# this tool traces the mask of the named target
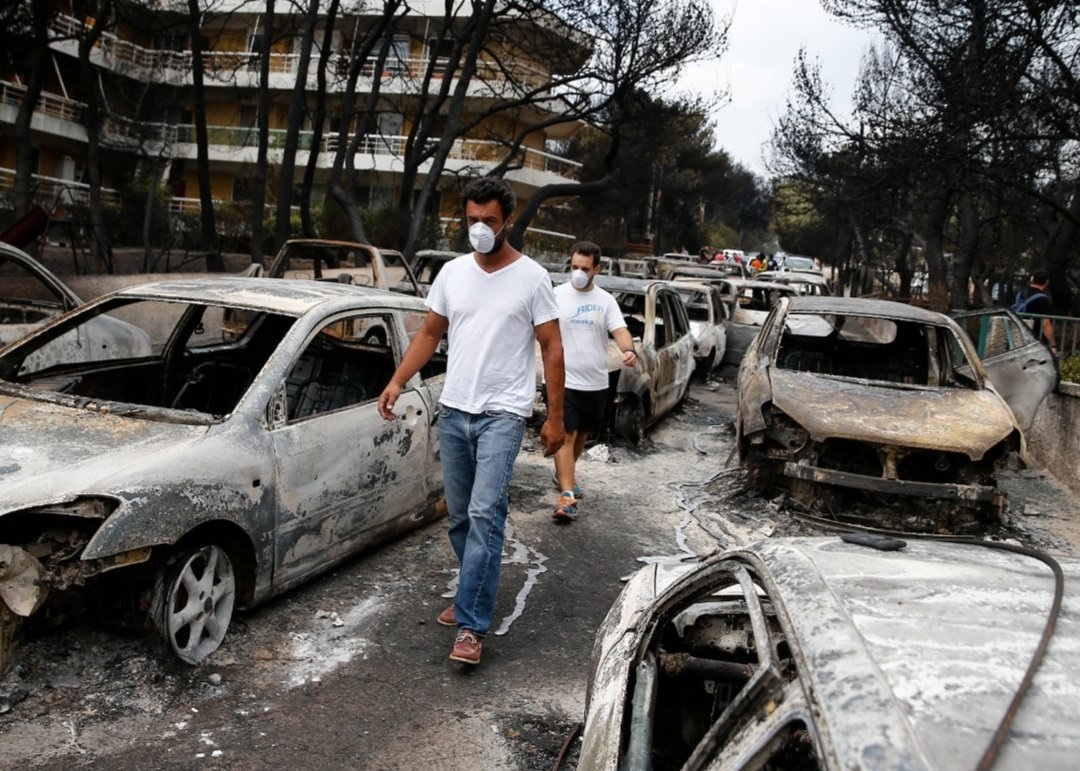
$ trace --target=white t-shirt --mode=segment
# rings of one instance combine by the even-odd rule
[[[531,416],[536,389],[535,327],[558,317],[550,278],[546,270],[524,255],[497,271],[488,274],[477,263],[472,252],[448,262],[437,276],[425,301],[430,309],[448,319],[448,369],[440,400],[442,405],[475,414],[490,410],[502,410],[526,417]]]
[[[564,352],[565,387],[581,391],[596,391],[608,388],[607,354],[609,333],[627,326],[616,300],[609,293],[595,285],[586,291],[577,290],[568,282],[558,286],[554,291],[559,312],[560,328]]]

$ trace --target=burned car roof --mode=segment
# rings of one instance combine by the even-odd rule
[[[998,551],[974,544],[909,541],[897,551],[881,552],[832,537],[771,539],[711,556],[700,563],[644,567],[629,581],[598,632],[580,767],[613,770],[638,748],[659,768],[680,767],[693,752],[694,767],[740,768],[752,758],[751,766],[785,768],[968,768],[977,766],[1031,661],[1052,607],[1055,580],[1048,567],[1026,555]],[[1019,709],[995,769],[1073,768],[1080,743],[1080,684],[1073,675],[1080,665],[1080,599],[1067,589],[1080,582],[1080,560],[1063,560],[1067,591],[1051,644]],[[648,717],[634,711],[635,683],[648,682],[655,696]],[[754,644],[739,643],[744,625]]]
[[[790,311],[794,313],[837,314],[871,316],[908,320],[926,324],[951,325],[948,316],[923,308],[895,301],[850,297],[812,296],[801,296],[791,301]]]
[[[264,308],[297,315],[304,313],[325,302],[338,299],[355,300],[358,294],[373,304],[387,307],[406,308],[425,308],[422,300],[410,296],[362,286],[304,280],[236,277],[213,278],[154,282],[122,289],[115,295],[127,297],[156,298]]]

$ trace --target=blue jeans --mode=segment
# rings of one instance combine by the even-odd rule
[[[449,517],[449,537],[460,565],[455,611],[458,626],[484,636],[492,624],[500,573],[503,542],[508,508],[508,490],[525,427],[525,418],[511,413],[495,410],[476,415],[440,405],[439,422],[440,451]]]

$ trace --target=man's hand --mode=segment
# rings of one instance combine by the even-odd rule
[[[622,352],[622,362],[624,366],[633,367],[637,361],[637,356],[635,351],[631,349]]]
[[[562,447],[565,442],[565,432],[562,420],[554,421],[547,419],[542,426],[540,436],[543,447],[545,457],[549,457],[553,455]]]
[[[380,394],[377,408],[380,416],[387,420],[392,420],[396,418],[393,408],[402,389],[402,387],[392,380]]]

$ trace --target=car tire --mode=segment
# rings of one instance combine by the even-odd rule
[[[627,441],[634,446],[639,446],[644,438],[644,427],[645,421],[644,410],[640,399],[633,397],[629,397],[617,405],[615,417],[615,429],[617,436]]]
[[[221,645],[230,624],[236,596],[236,582],[232,562],[224,549],[216,545],[209,544],[178,551],[160,568],[155,579],[151,607],[152,620],[175,655],[187,664],[196,664],[212,654]]]

